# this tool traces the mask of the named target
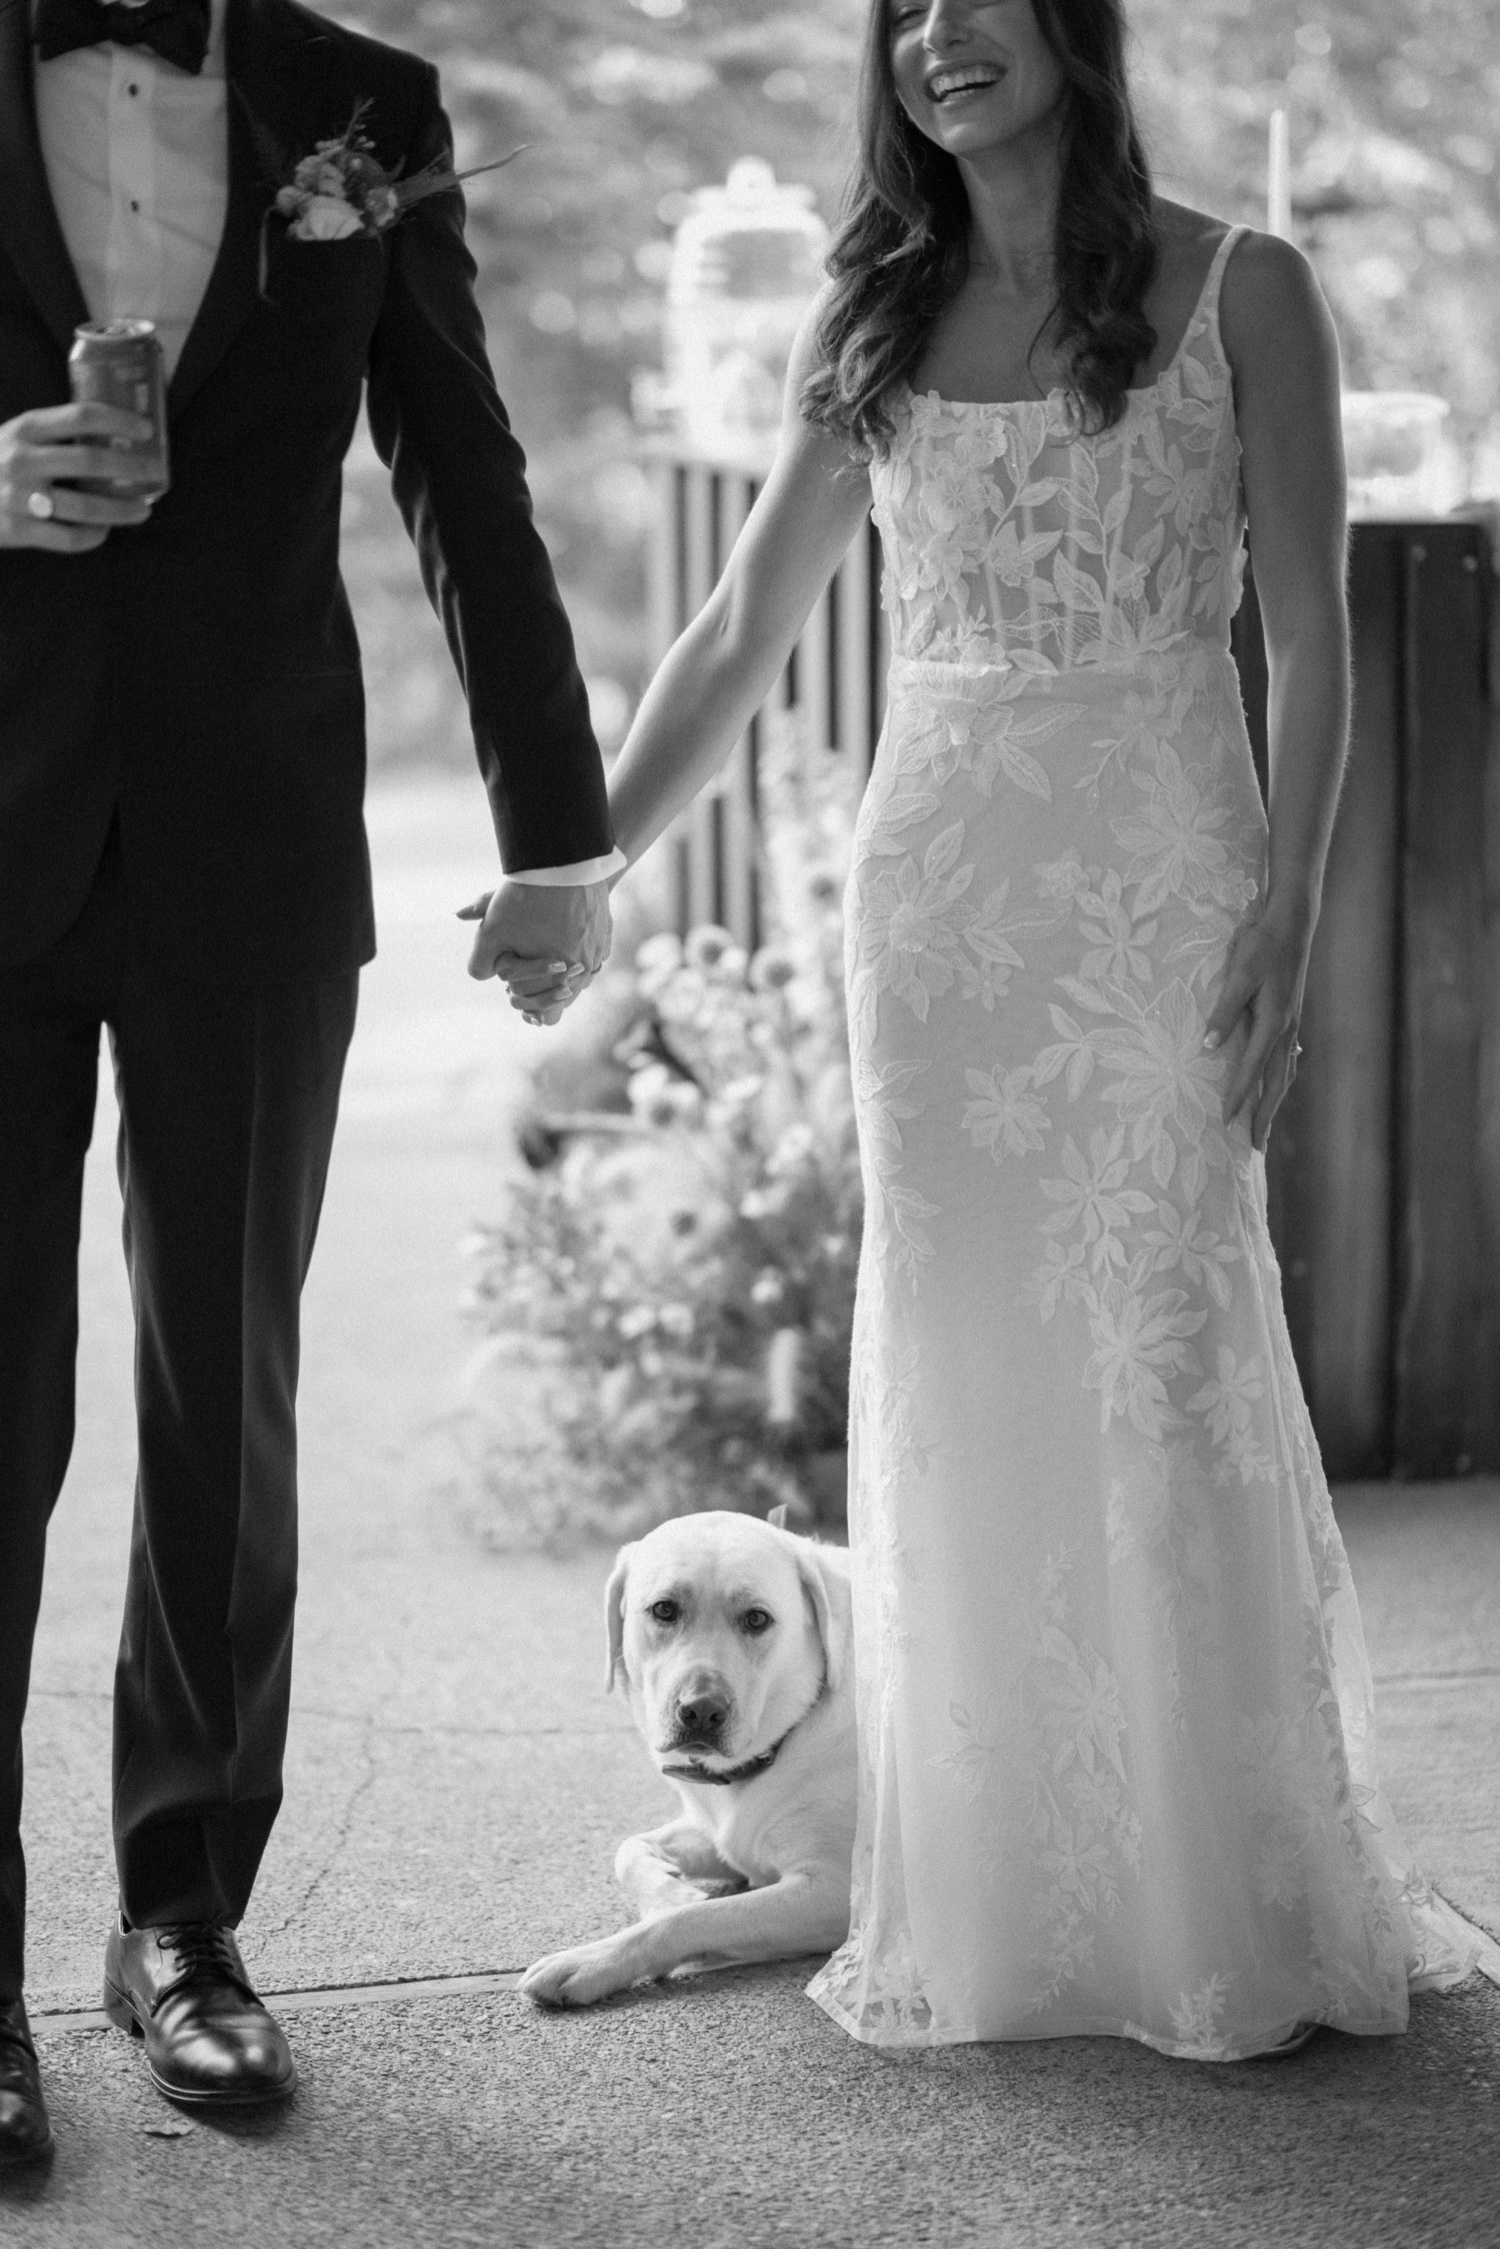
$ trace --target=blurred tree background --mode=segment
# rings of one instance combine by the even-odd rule
[[[499,386],[530,457],[539,517],[564,585],[605,748],[617,744],[646,674],[643,545],[652,507],[629,406],[632,371],[659,364],[660,317],[670,238],[694,188],[721,180],[734,157],[759,154],[784,178],[809,183],[832,221],[848,166],[854,74],[867,0],[427,0],[368,0],[329,8],[340,20],[418,51],[439,66],[463,164],[532,144],[514,165],[471,186],[469,230]],[[1494,463],[1500,420],[1500,74],[1492,0],[1130,0],[1138,104],[1162,191],[1234,219],[1264,224],[1267,120],[1277,105],[1290,111],[1295,232],[1317,267],[1338,321],[1349,386],[1429,389],[1449,399],[1460,444]],[[471,763],[462,703],[373,450],[363,436],[348,463],[345,568],[365,642],[373,765]]]

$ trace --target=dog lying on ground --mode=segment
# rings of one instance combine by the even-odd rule
[[[856,1790],[848,1555],[737,1512],[708,1512],[666,1524],[620,1552],[606,1591],[609,1687],[623,1675],[633,1714],[659,1770],[678,1791],[681,1816],[620,1846],[614,1873],[640,1916],[612,1936],[547,1956],[528,1969],[519,1989],[542,2004],[583,2005],[680,1968],[763,1962],[833,1950],[847,1936]]]

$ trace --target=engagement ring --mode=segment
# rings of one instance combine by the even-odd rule
[[[55,501],[50,493],[40,488],[29,493],[27,504],[28,512],[36,519],[44,521],[51,519],[55,513]]]

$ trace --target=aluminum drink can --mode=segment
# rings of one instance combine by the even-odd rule
[[[68,362],[74,402],[103,404],[124,409],[150,420],[153,433],[146,440],[107,440],[119,466],[109,477],[71,479],[74,489],[110,495],[156,498],[170,489],[163,352],[153,324],[141,318],[79,325]]]

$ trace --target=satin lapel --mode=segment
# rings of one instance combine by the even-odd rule
[[[71,346],[73,330],[90,316],[60,228],[47,181],[37,130],[30,31],[30,0],[0,0],[0,239],[31,297],[65,354]]]
[[[252,117],[292,160],[308,153],[318,133],[318,114],[332,43],[277,0],[230,0],[226,20],[226,66],[228,77],[229,190],[222,244],[205,294],[168,388],[169,411],[178,417],[222,358],[254,310],[259,292],[261,228],[276,185],[252,134]]]

